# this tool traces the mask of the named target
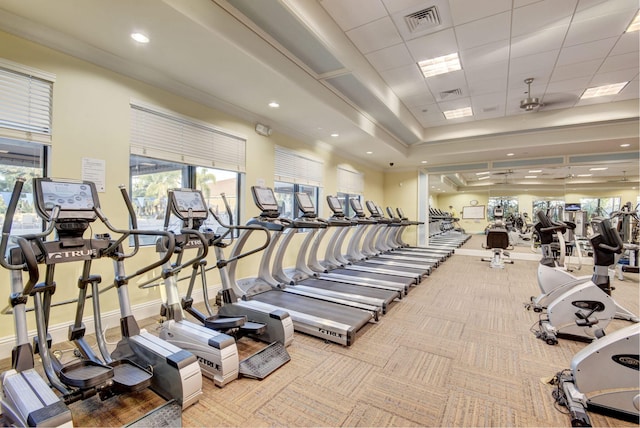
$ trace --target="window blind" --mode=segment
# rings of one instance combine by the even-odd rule
[[[0,137],[26,141],[30,141],[47,144],[51,144],[52,122],[52,100],[54,75],[2,59],[0,59]]]
[[[277,146],[275,148],[275,180],[284,182],[322,187],[323,181],[324,165],[322,161],[317,160],[301,155],[300,153]]]
[[[245,172],[246,166],[246,138],[205,123],[201,122],[173,113],[136,103],[131,103],[131,124],[130,149],[132,154],[139,155],[204,167],[212,167],[241,172]]]
[[[337,169],[337,183],[338,191],[342,193],[363,195],[364,191],[364,174],[348,169],[339,166]]]

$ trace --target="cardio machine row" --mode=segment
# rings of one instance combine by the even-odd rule
[[[541,293],[526,303],[525,307],[539,314],[537,328],[531,328],[536,336],[550,345],[557,345],[561,338],[589,343],[572,358],[569,369],[557,373],[553,380],[555,387],[553,396],[557,403],[566,407],[571,417],[571,426],[592,426],[588,412],[593,411],[640,423],[640,383],[638,379],[640,340],[640,319],[617,302],[612,296],[611,278],[609,270],[625,247],[616,228],[608,218],[596,218],[592,220],[593,233],[588,237],[593,253],[594,268],[591,276],[575,276],[566,269],[562,260],[565,254],[564,232],[576,227],[572,223],[553,220],[540,210],[536,215],[538,219],[535,228],[540,237],[542,257],[538,266],[537,277]],[[614,318],[628,321],[632,324],[612,332],[604,332]]]

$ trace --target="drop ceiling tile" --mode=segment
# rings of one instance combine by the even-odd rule
[[[479,67],[465,70],[466,79],[469,84],[477,85],[481,82],[484,82],[493,79],[502,79],[506,85],[508,74],[508,61],[501,61],[483,67]]]
[[[556,0],[544,0],[513,10],[512,37],[516,37],[525,34],[531,33],[558,26],[563,27],[569,24],[573,12],[576,4],[576,0],[564,0],[559,2]]]
[[[467,49],[498,41],[510,38],[511,20],[511,12],[505,12],[499,14],[455,27],[456,36],[461,50]]]
[[[558,93],[563,91],[582,90],[587,87],[592,77],[588,76],[589,77],[583,77],[573,78],[565,80],[549,82],[546,89],[546,93]]]
[[[463,97],[453,100],[445,100],[437,104],[442,112],[446,111],[458,109],[460,108],[471,107],[471,99],[468,97]]]
[[[390,14],[393,14],[402,11],[406,9],[422,7],[428,7],[432,4],[430,2],[423,0],[382,0],[384,5]]]
[[[464,0],[449,0],[451,13],[453,19],[454,25],[458,25],[484,18],[507,11],[511,10],[511,0],[472,1]]]
[[[472,97],[488,94],[489,93],[502,92],[504,98],[504,94],[507,88],[507,83],[506,78],[498,77],[500,78],[491,78],[484,80],[478,80],[473,83],[470,82],[468,83],[469,93]],[[505,69],[505,76],[507,73]]]
[[[405,44],[401,44],[375,51],[365,55],[368,60],[374,68],[376,68],[379,72],[399,67],[415,64],[414,60],[407,49]]]
[[[606,15],[583,20],[576,20],[575,17],[570,27],[565,42],[565,46],[570,46],[574,45],[612,37],[618,37],[623,34],[627,27],[633,17],[633,13],[627,13],[623,12],[614,14]]]
[[[347,31],[387,16],[386,10],[383,4],[380,0],[350,0],[346,2],[342,0],[320,0],[320,4],[325,8],[343,31]]]
[[[407,95],[401,98],[402,102],[409,108],[411,109],[430,104],[435,104],[435,100],[427,86],[425,82],[423,87],[419,90],[412,94]]]
[[[505,39],[499,41],[468,49],[461,50],[460,53],[461,64],[464,70],[474,70],[478,68],[482,68],[495,63],[508,61],[509,55],[509,39]]]
[[[402,40],[398,32],[389,17],[386,17],[346,32],[348,36],[360,51],[365,54],[391,46],[399,44]]]
[[[640,83],[637,78],[629,82],[625,88],[615,97],[615,101],[621,101],[631,99],[638,99],[638,95],[640,92]]]
[[[606,39],[598,40],[591,42],[562,48],[558,57],[557,65],[559,66],[599,59],[605,60],[604,59],[616,43],[618,37],[611,37]]]
[[[554,27],[531,33],[524,34],[511,39],[511,49],[510,53],[512,58],[515,58],[557,49],[561,49],[568,27],[568,21],[567,25]]]
[[[591,80],[589,87],[592,87],[630,81],[638,77],[638,72],[637,68],[630,68],[632,69],[620,70],[614,72],[600,73],[596,73]]]
[[[473,97],[472,100],[472,107],[474,115],[477,119],[486,119],[491,117],[495,117],[504,113],[505,96],[503,91],[498,93],[491,93]]]
[[[447,29],[442,31],[424,36],[413,40],[407,41],[407,47],[416,63],[423,60],[450,54],[458,51],[455,35],[453,29]]]
[[[610,55],[618,55],[631,52],[638,52],[640,49],[640,33],[636,32],[629,32],[631,33],[626,33],[621,36],[616,43],[616,44],[610,53]]]
[[[410,66],[406,66],[380,72],[381,77],[383,78],[396,94],[400,98],[415,92],[419,88],[424,87],[424,78],[420,72],[417,65],[412,65]]]
[[[466,80],[464,72],[462,70],[432,77],[425,79],[430,90],[436,99],[440,99],[439,94],[442,92],[460,89],[464,95],[468,95]]]
[[[535,78],[541,78],[544,76],[550,76],[557,58],[559,51],[555,50],[518,58],[513,58],[510,62],[509,74],[510,78],[519,76],[528,75]]]
[[[635,0],[581,0],[576,9],[576,15],[574,20],[583,20],[595,18],[605,15],[625,11],[637,10],[638,6],[638,2]]]
[[[640,66],[640,52],[636,51],[637,52],[633,52],[625,54],[612,56],[611,55],[607,57],[600,68],[599,67],[598,73],[604,73],[627,69],[632,68],[638,69]]]
[[[587,61],[578,63],[569,64],[562,66],[556,66],[553,72],[551,79],[553,81],[567,80],[572,78],[583,77],[590,77],[594,75],[602,64],[602,62],[599,58],[598,60]]]
[[[544,110],[553,109],[571,108],[578,102],[580,97],[584,91],[583,87],[575,89],[561,88],[561,91],[557,92],[552,92],[548,91],[542,98],[541,100],[544,105]]]

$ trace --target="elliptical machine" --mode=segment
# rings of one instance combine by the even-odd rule
[[[542,315],[538,323],[539,330],[533,330],[537,337],[552,345],[557,344],[559,337],[588,342],[604,335],[604,330],[617,313],[623,311],[630,315],[631,313],[616,303],[611,296],[611,289],[608,268],[614,263],[615,255],[622,251],[623,246],[617,231],[611,227],[609,219],[597,218],[591,223],[595,233],[589,237],[594,253],[594,272],[590,280],[583,283],[567,289],[548,305],[546,315]],[[629,316],[630,321],[638,320],[636,316]]]
[[[482,244],[482,247],[492,251],[492,257],[485,257],[480,260],[490,262],[490,267],[502,269],[504,268],[505,263],[511,264],[515,263],[509,258],[510,254],[507,250],[511,250],[514,248],[510,243],[508,230],[504,222],[504,210],[501,205],[494,208],[494,215],[495,221],[488,226],[486,232],[486,244]]]
[[[26,314],[26,304],[39,279],[39,270],[30,244],[25,237],[16,237],[18,247],[10,250],[8,261],[5,257],[10,237],[13,218],[25,179],[20,178],[16,181],[5,217],[0,244],[0,265],[11,271],[11,292],[9,300],[13,316],[16,335],[16,344],[12,351],[11,369],[1,375],[2,395],[1,408],[3,416],[9,424],[17,426],[28,426],[69,427],[73,426],[71,413],[64,400],[53,392],[34,367],[33,348],[29,342]],[[44,237],[53,231],[53,221],[44,233],[32,235],[33,239]],[[23,270],[28,271],[28,281],[23,285]],[[59,211],[57,207],[51,214],[54,219],[58,216]]]
[[[636,423],[640,423],[640,383],[638,377],[638,369],[640,365],[640,324],[635,324],[616,331],[591,343],[577,353],[572,359],[570,368],[555,375],[554,382],[557,386],[553,393],[556,402],[567,407],[570,413],[572,426],[592,427],[587,411],[593,411],[609,415]]]
[[[209,229],[201,230],[210,213],[202,194],[198,189],[169,189],[164,228],[168,232],[170,216],[174,215],[183,223],[179,234],[175,236],[176,243],[174,251],[176,258],[174,263],[167,261],[163,266],[162,277],[164,281],[166,300],[161,309],[161,314],[164,318],[160,331],[160,337],[196,355],[204,375],[214,380],[220,388],[240,376],[263,379],[291,359],[284,346],[291,343],[293,335],[293,325],[288,314],[284,312],[267,318],[248,311],[234,315],[214,314],[209,302],[206,275],[206,259],[210,246],[216,251],[217,263],[212,268],[219,268],[223,291],[228,294],[230,289],[224,256],[222,249],[228,245],[223,240],[237,227],[228,226],[226,234],[220,235]],[[245,336],[270,342],[270,346],[240,361],[236,341]],[[189,285],[185,297],[180,299],[176,276],[187,266],[192,266]],[[197,279],[200,278],[207,315],[194,307],[192,293]],[[166,256],[168,249],[163,238],[156,242],[156,249],[162,259]],[[236,260],[265,249],[269,242],[269,234],[265,231],[267,238],[265,244],[249,252],[237,255]],[[197,250],[197,255],[184,262],[183,257],[188,250]],[[193,316],[200,324],[195,324],[184,317],[183,310]],[[224,203],[231,212],[223,195]],[[265,322],[257,322],[258,318]]]
[[[553,255],[552,243],[557,242],[558,247],[556,251],[561,261],[564,257],[565,249],[564,232],[574,226],[571,222],[554,222],[541,210],[536,213],[538,220],[535,227],[540,238],[542,257],[539,263],[537,273],[538,284],[542,293],[536,297],[532,296],[525,305],[525,309],[537,312],[543,312],[548,305],[569,289],[590,281],[591,276],[587,275],[581,276],[574,276],[562,266],[562,262],[558,263]],[[616,303],[617,308],[615,318],[639,323],[639,318]]]
[[[132,313],[128,293],[128,281],[161,265],[165,260],[148,265],[131,274],[125,274],[124,260],[138,254],[138,235],[165,236],[171,249],[174,245],[173,235],[165,232],[136,230],[135,216],[132,215],[133,229],[119,230],[111,224],[101,210],[95,186],[93,182],[42,178],[34,178],[33,184],[36,213],[49,224],[46,233],[28,236],[28,245],[22,248],[26,261],[46,265],[45,281],[35,285],[29,294],[33,297],[37,332],[35,351],[40,354],[44,370],[51,385],[61,393],[64,401],[69,403],[98,394],[103,400],[117,393],[137,391],[149,387],[165,399],[174,400],[184,408],[197,402],[201,392],[201,373],[194,356],[140,329]],[[82,358],[69,364],[64,364],[50,352],[51,341],[48,334],[49,318],[53,295],[57,287],[54,270],[59,263],[83,262],[82,274],[77,283],[79,291],[74,322],[69,331],[69,340],[73,342]],[[113,288],[117,289],[120,312],[121,339],[113,352],[109,353],[101,322],[100,295]],[[115,277],[112,284],[100,290],[101,277],[91,273],[92,261],[107,257],[114,261]],[[86,343],[83,319],[85,302],[89,297],[92,301],[95,333],[100,356]],[[97,218],[108,229],[120,236],[112,240],[109,234],[100,234],[93,238],[84,238],[85,232]],[[134,249],[125,255],[122,243],[133,236]],[[133,208],[124,187],[119,187],[131,216]],[[43,240],[53,229],[57,232],[53,240]]]

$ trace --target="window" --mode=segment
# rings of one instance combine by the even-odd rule
[[[518,199],[516,198],[504,196],[499,196],[497,197],[490,197],[488,201],[488,211],[487,216],[490,221],[495,221],[494,211],[496,207],[501,206],[504,212],[504,220],[511,216],[515,216],[519,211],[518,203]]]
[[[43,223],[35,211],[33,200],[32,178],[44,176],[48,146],[51,141],[51,116],[54,75],[2,59],[0,59],[0,221],[4,224],[4,218],[14,185],[18,176],[26,179],[13,221],[12,234],[18,235],[42,231]]]
[[[350,199],[357,199],[362,205],[362,196],[360,195],[351,194],[339,192],[337,194],[338,199],[341,201],[345,215],[345,216],[349,217],[353,217],[355,214],[351,206]]]
[[[161,230],[165,227],[165,219],[167,204],[167,191],[171,188],[192,188],[201,190],[208,205],[226,223],[229,219],[220,193],[224,193],[232,209],[233,220],[236,225],[239,218],[239,188],[245,167],[245,151],[246,141],[243,137],[202,122],[138,102],[132,102],[131,107],[132,128],[131,133],[131,152],[130,163],[131,193],[140,229]],[[167,222],[170,230],[177,230],[181,226],[177,219],[169,218]],[[204,226],[215,230],[220,227],[211,216]],[[151,237],[140,240],[144,244],[152,244],[156,238]]]
[[[620,210],[621,204],[621,197],[611,197],[607,198],[580,198],[581,210],[588,212],[587,213],[587,217],[590,222],[593,217],[604,217],[608,218],[612,212]]]
[[[542,199],[538,200],[533,200],[533,222],[538,222],[537,218],[536,213],[541,210],[551,216],[554,221],[562,221],[563,219],[558,217],[560,213],[559,208],[564,208],[564,200],[546,199]]]
[[[131,196],[138,223],[138,228],[145,230],[163,230],[165,225],[165,218],[167,206],[167,191],[172,188],[193,188],[201,190],[207,204],[226,224],[230,221],[220,193],[224,193],[231,208],[234,222],[236,225],[239,217],[238,207],[239,181],[239,174],[235,172],[187,165],[132,155],[130,163],[131,185]],[[177,219],[169,218],[169,230],[177,231],[182,227]],[[211,216],[204,226],[216,230],[221,226]],[[155,243],[155,237],[141,237],[141,244],[148,245]]]
[[[275,151],[275,176],[274,191],[278,204],[280,213],[283,217],[290,218],[295,218],[301,216],[294,195],[297,192],[303,192],[309,194],[318,214],[322,208],[319,205],[320,188],[323,178],[323,163],[319,161],[281,147],[276,146]]]
[[[45,147],[38,144],[27,144],[0,138],[0,224],[4,224],[4,218],[16,180],[21,177],[26,179],[14,217],[11,233],[13,235],[22,235],[42,231],[43,222],[36,213],[33,199],[32,178],[44,176],[45,168]]]

